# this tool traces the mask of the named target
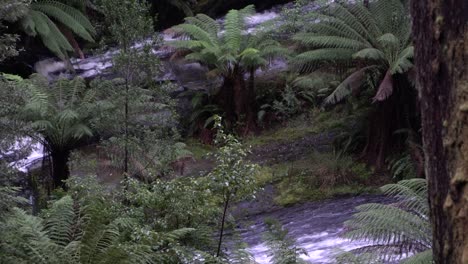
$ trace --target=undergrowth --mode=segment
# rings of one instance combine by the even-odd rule
[[[270,180],[275,182],[279,195],[274,199],[277,204],[285,206],[305,201],[318,200],[339,196],[354,195],[376,192],[376,187],[372,187],[375,176],[373,171],[364,164],[354,160],[351,156],[345,155],[338,155],[330,152],[324,153],[316,152],[300,160],[290,163],[277,164],[271,167],[273,172]]]

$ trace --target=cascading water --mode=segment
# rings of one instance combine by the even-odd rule
[[[266,230],[264,222],[266,218],[272,218],[277,220],[289,231],[288,235],[296,241],[296,246],[305,250],[308,255],[300,255],[307,263],[324,264],[335,263],[335,258],[338,254],[358,248],[369,244],[363,241],[353,241],[343,238],[344,228],[344,222],[349,219],[355,211],[356,206],[367,203],[387,203],[392,200],[382,196],[370,195],[365,195],[356,197],[331,199],[319,202],[311,202],[286,208],[282,208],[272,212],[259,214],[246,219],[245,222],[251,224],[244,228],[239,230],[245,242],[249,244],[248,250],[259,264],[265,264],[270,263],[269,249],[266,244],[262,239],[262,235]]]

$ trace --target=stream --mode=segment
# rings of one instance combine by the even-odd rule
[[[348,198],[338,198],[315,202],[310,202],[285,208],[280,208],[274,211],[247,217],[245,221],[247,227],[238,230],[244,240],[249,246],[247,250],[252,254],[258,264],[265,264],[270,263],[270,257],[268,253],[268,248],[262,239],[262,235],[266,231],[266,227],[264,223],[265,219],[270,218],[278,220],[288,232],[289,236],[295,240],[295,245],[305,250],[308,254],[300,256],[308,263],[321,264],[335,263],[334,257],[338,254],[358,248],[369,244],[364,241],[351,241],[342,237],[344,230],[344,222],[349,219],[356,211],[355,207],[367,203],[387,203],[391,201],[389,198],[379,195],[364,195]]]

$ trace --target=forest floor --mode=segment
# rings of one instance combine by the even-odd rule
[[[260,165],[260,169],[256,176],[262,189],[255,200],[241,203],[238,211],[253,215],[300,203],[344,196],[355,196],[360,194],[375,193],[378,188],[390,180],[386,173],[376,172],[354,157],[347,154],[342,155],[336,152],[333,146],[334,141],[346,128],[346,116],[332,111],[323,112],[315,110],[271,127],[258,134],[242,139],[244,145],[250,147],[250,154],[247,161]],[[81,150],[82,157],[89,161],[89,169],[85,168],[87,163],[82,160],[78,162],[79,166],[71,166],[73,175],[91,175],[94,170],[99,179],[110,188],[116,187],[123,178],[118,169],[112,168],[111,161],[103,157],[96,148],[91,146]],[[182,170],[175,169],[176,177],[195,177],[207,174],[215,165],[209,154],[216,150],[213,146],[201,144],[196,138],[190,138],[185,142],[193,157],[182,161]]]
[[[257,179],[262,189],[255,200],[241,203],[238,207],[238,213],[253,215],[265,212],[273,211],[279,208],[309,201],[314,201],[337,197],[350,196],[373,193],[378,193],[378,188],[391,180],[385,172],[376,172],[354,157],[348,155],[340,156],[334,151],[333,144],[335,138],[343,129],[342,125],[344,121],[339,114],[327,112],[315,112],[305,116],[300,116],[286,123],[280,124],[254,136],[244,139],[244,144],[250,147],[251,151],[248,160],[261,166]],[[196,176],[211,170],[214,165],[213,161],[207,158],[207,154],[213,151],[213,147],[200,144],[194,138],[187,142],[188,149],[194,154],[195,159],[187,165],[184,175],[191,176]]]

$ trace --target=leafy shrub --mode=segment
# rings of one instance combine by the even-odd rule
[[[282,227],[278,221],[271,219],[266,219],[265,223],[267,227],[267,233],[265,233],[264,238],[269,249],[268,257],[271,257],[271,262],[274,264],[305,264],[306,262],[300,258],[300,255],[307,254],[305,250],[294,245],[295,241],[288,236],[288,231]]]

